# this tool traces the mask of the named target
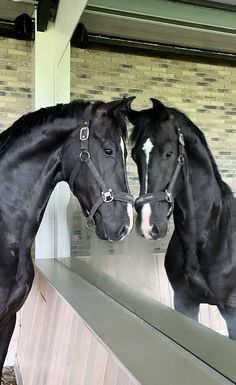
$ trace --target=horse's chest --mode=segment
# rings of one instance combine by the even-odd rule
[[[189,291],[193,293],[193,296],[198,298],[201,302],[205,302],[211,304],[216,304],[227,297],[235,285],[236,273],[236,256],[231,249],[230,250],[225,242],[215,242],[219,246],[205,245],[197,248],[196,255],[198,264],[196,273],[191,275],[185,274],[185,280]]]

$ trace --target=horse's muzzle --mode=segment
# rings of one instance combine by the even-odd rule
[[[152,240],[157,240],[165,237],[168,228],[167,224],[167,220],[166,223],[162,223],[162,225],[160,226],[156,225],[155,223],[151,224],[151,227],[150,236]]]
[[[96,226],[96,233],[97,235],[100,239],[112,242],[113,241],[121,241],[129,234],[130,230],[130,226],[127,224],[122,225],[118,228],[113,227],[115,226],[108,225],[103,222],[102,226],[101,227],[101,222],[99,226]]]

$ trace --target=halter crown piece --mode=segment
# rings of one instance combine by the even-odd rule
[[[111,188],[107,188],[99,172],[91,159],[89,148],[89,137],[90,133],[89,126],[89,122],[85,121],[83,126],[80,129],[80,150],[79,159],[80,161],[76,163],[72,171],[68,182],[71,190],[73,192],[74,181],[78,174],[83,164],[87,165],[90,171],[96,180],[101,189],[101,194],[88,213],[82,208],[84,214],[87,218],[87,222],[86,224],[88,228],[94,227],[95,223],[93,218],[95,213],[100,206],[104,203],[109,203],[115,200],[130,203],[134,206],[134,199],[132,195],[128,191],[127,193],[121,192],[114,192]]]
[[[182,168],[185,161],[185,143],[183,134],[180,128],[176,127],[177,134],[178,138],[178,150],[179,148],[178,155],[177,164],[174,172],[170,182],[166,190],[165,191],[161,191],[154,195],[150,193],[149,193],[142,195],[135,200],[135,206],[136,210],[140,207],[147,203],[156,202],[166,201],[169,205],[169,210],[167,216],[168,217],[171,215],[174,209],[174,199],[173,195],[175,184],[176,182],[181,169]],[[185,175],[184,173],[184,177],[186,177]]]

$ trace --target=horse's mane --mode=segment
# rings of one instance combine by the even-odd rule
[[[56,104],[58,105],[42,108],[36,111],[30,112],[22,116],[17,120],[7,129],[0,134],[0,154],[4,152],[10,145],[15,138],[22,136],[28,133],[30,130],[48,122],[52,122],[56,118],[63,118],[67,116],[73,117],[81,114],[89,103],[89,102],[78,101],[74,101],[68,104]]]
[[[207,152],[212,164],[213,170],[216,180],[223,195],[233,194],[232,191],[228,185],[223,181],[214,158],[210,149],[207,143],[205,136],[201,130],[182,112],[176,109],[172,108],[168,108],[168,109],[174,116],[180,128],[183,127],[190,128],[193,133],[199,138],[202,144],[205,148]]]
[[[27,134],[31,129],[36,128],[41,125],[46,123],[53,122],[57,118],[64,118],[69,117],[74,118],[81,117],[86,107],[92,103],[85,101],[79,100],[75,100],[70,103],[66,104],[59,104],[50,107],[42,108],[36,111],[27,113],[14,122],[11,126],[0,134],[0,154],[6,151],[9,147],[14,139],[20,136]],[[127,129],[125,124],[124,119],[120,119],[120,126],[122,135],[126,140],[127,134]],[[91,117],[92,117],[97,108],[104,102],[98,101],[93,103],[91,111]]]

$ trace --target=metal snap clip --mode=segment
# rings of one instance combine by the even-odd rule
[[[171,204],[173,201],[173,197],[171,193],[169,192],[167,191],[169,190],[165,190],[166,197],[165,198],[167,202]]]

